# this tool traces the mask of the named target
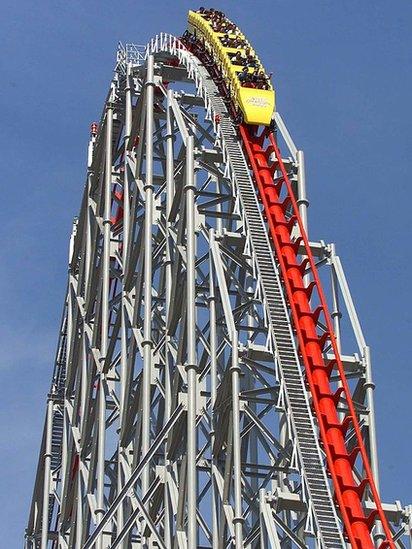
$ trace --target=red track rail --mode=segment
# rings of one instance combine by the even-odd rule
[[[241,125],[239,131],[257,185],[277,257],[291,311],[300,354],[302,358],[324,449],[327,459],[328,470],[333,481],[335,495],[348,539],[354,549],[373,549],[375,545],[370,533],[377,519],[381,522],[385,539],[379,544],[379,549],[395,547],[373,478],[355,409],[335,338],[328,307],[306,233],[303,226],[292,187],[273,133],[264,130],[259,136],[256,127]],[[362,497],[367,487],[377,509],[366,516],[362,502]],[[346,446],[345,435],[351,425],[356,438],[356,448],[350,452]],[[349,413],[340,421],[337,409],[338,402],[344,394]],[[341,387],[334,393],[330,380],[331,372],[334,366],[338,374]],[[325,343],[329,341],[335,357],[333,363],[327,362],[324,357]],[[365,475],[360,484],[356,479],[354,464],[359,459]],[[320,305],[313,311],[310,303],[312,292],[316,289]],[[323,315],[326,328],[325,333],[319,333],[317,327],[319,315]],[[299,238],[292,241],[291,232],[294,227],[298,227]],[[313,280],[307,285],[304,280],[304,274],[308,270]],[[305,259],[298,260],[298,249],[303,247]],[[274,181],[275,170],[282,175]],[[286,216],[291,211],[292,217]]]

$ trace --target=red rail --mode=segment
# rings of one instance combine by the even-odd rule
[[[385,535],[378,549],[395,547],[373,478],[355,409],[335,338],[328,307],[306,233],[303,226],[292,187],[273,133],[265,130],[259,135],[256,127],[240,125],[240,135],[257,185],[277,257],[291,311],[295,331],[318,423],[321,439],[327,459],[328,470],[333,482],[335,496],[345,528],[346,535],[354,549],[373,549],[375,545],[370,535],[376,520],[380,521]],[[366,516],[362,502],[363,494],[367,487],[376,509]],[[356,445],[352,452],[348,450],[345,439],[346,432],[351,425],[356,438]],[[348,412],[344,419],[340,421],[337,408],[340,398],[345,395]],[[334,393],[330,379],[333,367],[337,371],[341,387]],[[355,460],[360,460],[364,473],[364,477],[359,484],[354,470]],[[324,350],[328,340],[335,356],[332,363],[324,359]],[[320,305],[312,311],[311,298],[313,290],[317,291]],[[320,314],[324,317],[325,332],[319,333],[317,325]],[[292,228],[297,226],[300,237],[292,240]],[[308,271],[312,279],[309,285],[305,283],[304,274]],[[304,260],[298,260],[298,250],[303,247]],[[282,174],[274,180],[275,172]]]

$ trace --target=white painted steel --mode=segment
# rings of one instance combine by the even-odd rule
[[[104,107],[99,133],[90,139],[86,187],[79,218],[75,221],[71,241],[69,281],[32,504],[26,534],[26,549],[75,547],[188,548],[345,547],[318,438],[274,254],[242,149],[225,105],[206,69],[172,35],[160,34],[145,47],[119,45],[115,76]],[[322,268],[330,267],[336,331],[344,331],[340,315],[346,313],[359,347],[358,354],[344,356],[376,475],[377,456],[370,357],[339,258],[332,247],[322,243],[310,243]],[[274,117],[280,135],[292,156],[288,164],[296,179],[300,212],[306,222],[307,203],[303,153],[297,149],[279,113]],[[408,536],[409,512],[386,506],[393,528],[404,539]]]

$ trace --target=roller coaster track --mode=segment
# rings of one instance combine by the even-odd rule
[[[201,65],[198,72],[202,76],[214,110],[221,116],[220,128],[223,144],[237,184],[246,218],[253,250],[260,274],[261,283],[270,322],[276,344],[276,350],[285,386],[304,471],[320,534],[324,547],[332,548],[341,547],[344,543],[329,486],[309,403],[296,349],[289,315],[280,278],[278,273],[263,216],[257,200],[256,191],[242,148],[235,125],[231,120],[227,109],[216,87]],[[243,143],[248,143],[242,135]]]
[[[168,549],[270,549],[404,548],[387,521],[388,509],[395,522],[407,521],[403,512],[381,504],[365,444],[365,408],[362,403],[363,380],[353,389],[344,370],[349,362],[357,372],[358,362],[342,357],[316,262],[295,195],[292,162],[282,156],[275,132],[236,123],[216,66],[198,50],[189,51],[180,39],[161,33],[148,44],[145,51],[119,49],[115,75],[102,116],[99,132],[90,139],[88,176],[81,212],[73,230],[69,281],[26,540],[26,549],[77,548],[88,549],[162,547]],[[194,84],[196,93],[173,92],[168,85],[175,81]],[[206,123],[201,125],[193,105],[202,111]],[[203,169],[208,175],[200,184],[195,177]],[[281,417],[278,428],[273,422],[274,415]],[[212,507],[205,511],[206,496]],[[162,174],[156,175],[156,161]]]
[[[382,523],[386,538],[380,545],[380,549],[394,546],[389,529],[374,482],[351,395],[336,342],[327,303],[289,178],[273,133],[264,129],[258,135],[259,127],[242,124],[239,128],[239,134],[256,182],[275,249],[276,260],[280,267],[291,313],[292,322],[305,368],[322,440],[327,457],[328,471],[332,478],[336,496],[348,537],[353,547],[374,548],[370,532],[377,517]],[[269,248],[263,249],[263,234],[253,234],[260,222],[257,208],[253,211],[253,188],[249,187],[249,196],[242,185],[248,170],[236,149],[236,143],[232,136],[227,151],[235,173],[259,265],[268,278],[261,277],[272,320],[272,326],[278,346],[279,357],[292,411],[299,420],[295,422],[300,448],[306,448],[308,460],[305,467],[309,486],[317,481],[322,484],[317,478],[320,467],[314,442],[306,439],[313,431],[309,424],[309,412],[299,408],[304,399],[304,386],[295,385],[299,364],[291,337],[283,336],[283,332],[286,328],[287,311],[276,310],[275,303],[279,303],[280,287],[272,273],[263,270],[273,252]],[[321,531],[323,524],[330,532],[329,538],[323,535],[327,547],[335,547],[338,540],[338,528],[334,521],[333,505],[331,501],[326,504],[327,489],[323,486],[322,494],[312,499]],[[362,495],[369,488],[377,508],[366,517],[362,505]],[[215,110],[222,113],[222,134],[226,142],[230,134],[226,128],[228,113],[222,100]],[[346,450],[345,434],[351,425],[356,433],[357,446],[351,451]],[[359,484],[356,480],[353,468],[359,452],[366,475]],[[331,390],[329,379],[334,366],[338,372],[341,386],[335,392]],[[349,411],[342,422],[338,416],[337,406],[344,395]],[[324,351],[329,339],[334,355],[334,361],[325,362]],[[316,289],[320,304],[314,311],[310,304],[312,292]],[[317,325],[322,314],[327,325],[322,334],[318,334]],[[219,72],[217,66],[209,64],[208,68],[212,76],[219,82]],[[273,306],[268,298],[272,289],[275,293]],[[303,244],[302,260],[298,260],[298,249]],[[292,235],[294,229],[298,237],[294,239]],[[195,53],[202,51],[200,44]],[[275,330],[280,325],[280,334]],[[275,153],[275,160],[270,159]],[[313,280],[308,282],[310,275]]]
[[[266,134],[256,135],[255,130],[240,126],[240,132],[259,190],[270,229],[270,234],[275,246],[277,260],[280,266],[299,346],[304,365],[324,448],[327,456],[328,470],[333,480],[336,497],[345,526],[347,535],[353,547],[366,548],[375,547],[370,536],[370,531],[377,516],[382,523],[386,537],[379,548],[394,547],[389,529],[374,482],[355,410],[335,338],[329,311],[310,247],[300,216],[289,178],[273,133],[269,134],[269,146],[262,148]],[[377,509],[366,517],[361,502],[363,492],[368,486],[371,491]],[[367,475],[358,485],[355,479],[353,467],[359,452]],[[345,433],[352,425],[356,435],[357,445],[352,451],[348,451],[345,444]],[[338,372],[341,386],[335,393],[331,389],[329,379],[334,366]],[[341,421],[336,407],[344,394],[349,412]],[[324,360],[324,350],[328,339],[331,343],[334,356],[333,362]],[[318,293],[320,304],[315,310],[309,305],[314,288]],[[320,335],[317,330],[318,321],[321,314],[325,317],[326,330]],[[302,242],[304,248],[302,261],[298,260],[297,251]],[[299,236],[295,239],[290,235],[297,224]],[[286,196],[281,200],[282,187],[286,187]],[[309,283],[303,278],[312,275],[313,281]],[[275,182],[273,176],[279,169],[280,175]],[[293,213],[286,217],[290,206]],[[269,160],[274,152],[275,160]]]

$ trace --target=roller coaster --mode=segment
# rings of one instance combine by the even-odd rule
[[[213,68],[224,88],[223,95],[231,98],[233,111],[237,120],[244,120],[247,124],[269,126],[272,120],[275,104],[275,93],[268,76],[255,52],[245,36],[235,24],[218,11],[204,9],[199,12],[189,11],[188,20],[188,30],[185,36],[185,41],[188,48],[195,47],[197,55],[203,57],[206,64]]]
[[[411,542],[412,508],[380,501],[370,349],[364,337],[339,256],[333,244],[308,240],[307,201],[303,152],[297,149],[275,104],[275,90],[258,56],[241,30],[219,10],[201,8],[188,14],[188,28],[181,38],[161,33],[144,46],[119,44],[114,74],[99,123],[91,126],[86,181],[80,213],[73,223],[69,252],[69,276],[25,542],[26,549],[76,548],[251,549],[305,548],[402,549]]]

